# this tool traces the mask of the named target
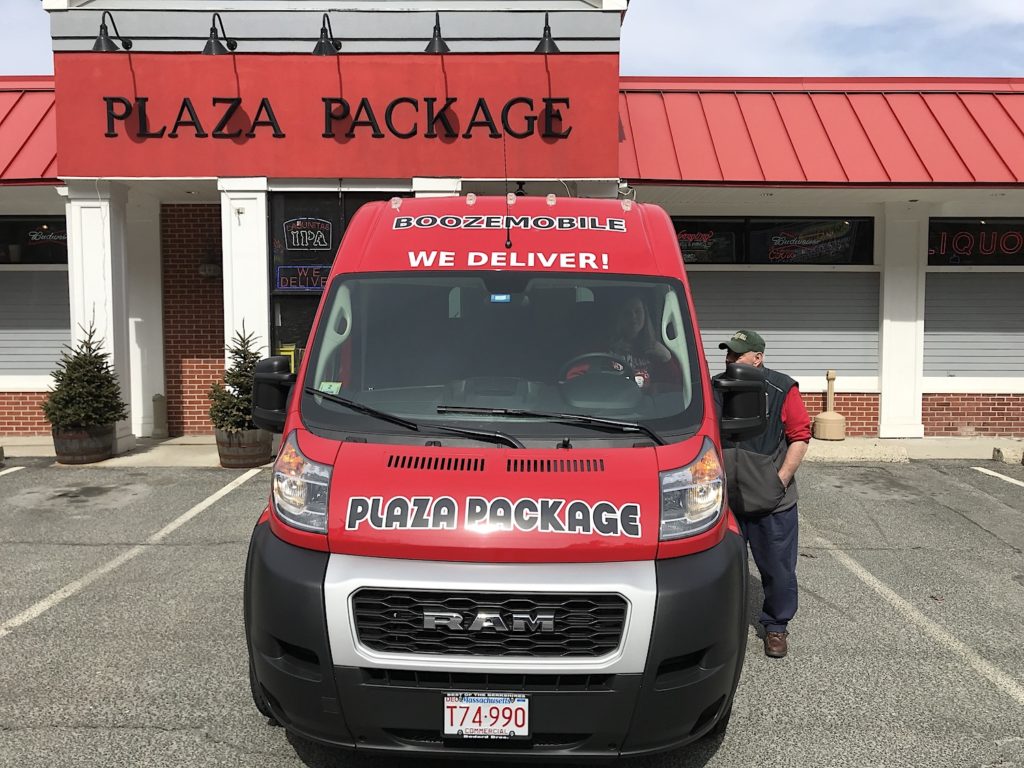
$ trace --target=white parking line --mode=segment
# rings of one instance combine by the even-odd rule
[[[985,468],[979,467],[972,467],[972,469],[991,476],[999,478],[1013,484],[1024,487],[1024,482]]]
[[[4,470],[0,470],[0,476],[6,475],[26,468],[23,466],[16,466]]]
[[[970,667],[1016,701],[1019,705],[1024,706],[1024,687],[1013,677],[981,657],[978,653],[955,637],[951,635],[888,587],[864,568],[860,564],[829,541],[816,535],[813,539],[816,546],[824,548],[844,567],[896,609],[904,618],[916,625],[936,642],[947,650],[961,657]]]
[[[78,579],[66,585],[7,621],[0,626],[0,638],[4,637],[20,626],[25,624],[77,593],[103,576],[131,560],[153,545],[157,544],[179,527],[209,507],[218,500],[232,491],[260,472],[260,468],[250,470],[194,506],[162,529],[148,538],[145,544],[137,545]]]

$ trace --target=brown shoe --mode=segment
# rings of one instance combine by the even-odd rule
[[[782,658],[786,656],[788,651],[788,644],[787,640],[788,632],[777,632],[769,631],[765,633],[764,642],[765,652],[766,656],[774,658]]]

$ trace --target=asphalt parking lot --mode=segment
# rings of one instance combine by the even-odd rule
[[[242,577],[249,534],[267,495],[267,470],[69,468],[26,459],[0,469],[0,766],[407,766],[411,762],[331,751],[289,737],[257,715],[249,697],[242,617]],[[622,762],[623,766],[985,766],[991,768],[1024,765],[1024,467],[988,462],[925,462],[905,464],[805,464],[799,473],[801,493],[800,610],[791,628],[791,654],[784,660],[767,660],[753,629],[730,728],[725,736],[670,755]],[[751,617],[761,600],[753,581]],[[973,469],[980,466],[1019,483]]]

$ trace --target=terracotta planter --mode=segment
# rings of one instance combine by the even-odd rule
[[[52,429],[56,459],[58,463],[71,465],[93,463],[113,457],[115,424],[73,429]]]
[[[221,466],[227,468],[248,468],[260,466],[272,460],[272,434],[264,430],[256,429],[237,432],[226,432],[219,429],[215,429],[216,440]]]

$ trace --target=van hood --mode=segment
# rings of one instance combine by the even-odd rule
[[[328,544],[333,553],[394,558],[475,562],[583,562],[649,560],[656,558],[660,519],[660,495],[657,458],[653,448],[544,450],[489,449],[477,450],[343,443],[335,459],[329,494]]]

